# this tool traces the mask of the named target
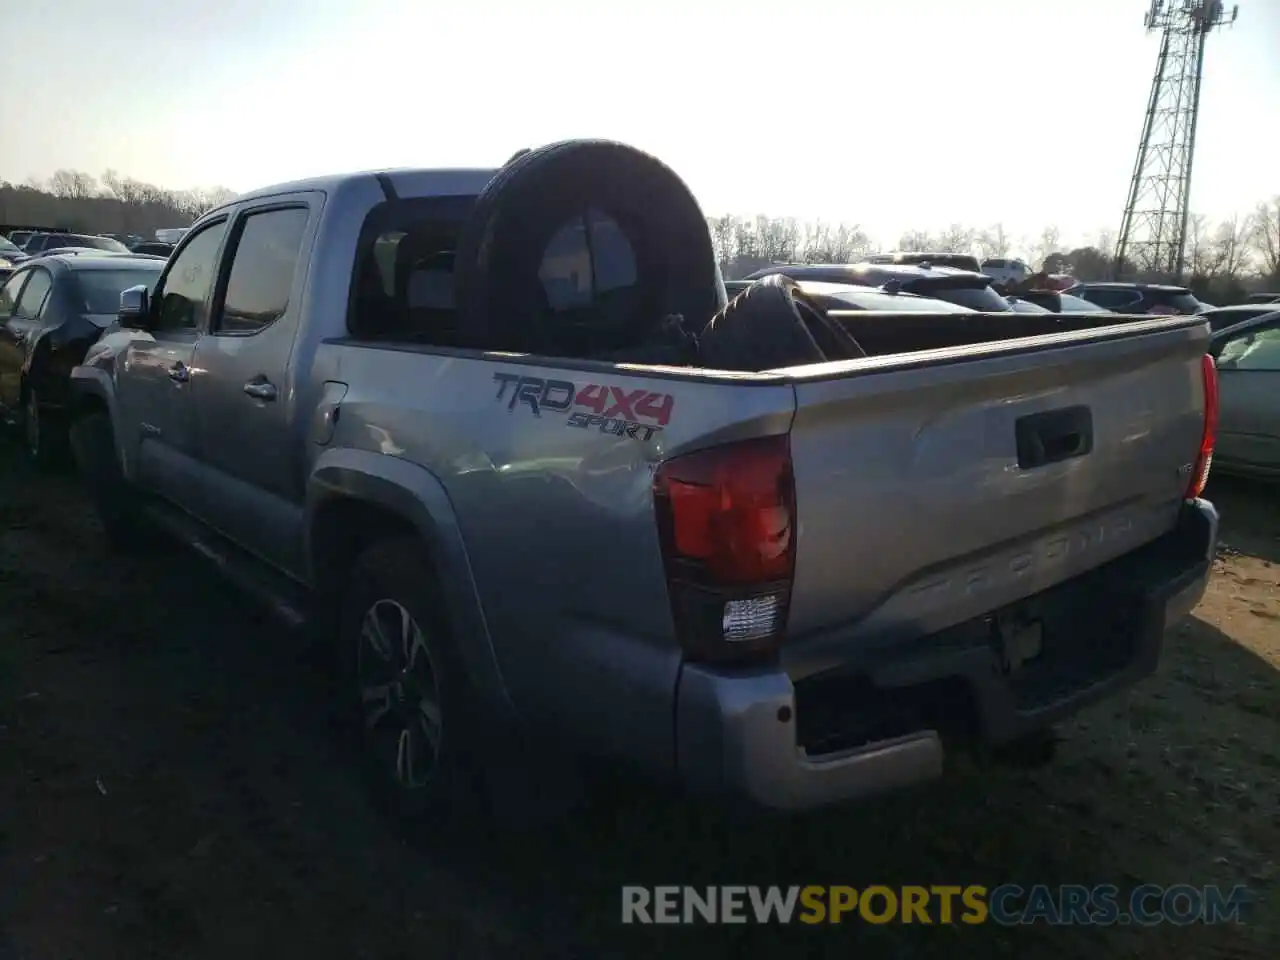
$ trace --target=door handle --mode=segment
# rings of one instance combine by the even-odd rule
[[[276,398],[277,394],[275,386],[269,382],[264,380],[254,380],[244,384],[243,388],[243,392],[253,398],[265,401],[272,401]]]
[[[172,366],[168,371],[169,378],[180,383],[185,383],[189,381],[189,370],[183,363],[179,361]]]
[[[1032,469],[1090,454],[1094,440],[1091,410],[1086,406],[1075,406],[1021,417],[1015,423],[1015,434],[1018,464],[1021,469]]]

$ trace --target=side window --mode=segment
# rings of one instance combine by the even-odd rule
[[[241,222],[234,244],[232,262],[220,317],[216,322],[215,333],[221,335],[251,335],[272,324],[286,312],[309,214],[306,207],[290,207],[249,214]]]
[[[1221,369],[1230,370],[1265,372],[1280,372],[1280,325],[1274,324],[1267,327],[1249,331],[1231,339],[1223,347],[1218,356],[1218,364]]]
[[[0,289],[0,321],[7,320],[12,314],[17,303],[18,297],[23,284],[29,275],[29,271],[13,275]]]
[[[459,232],[475,201],[471,195],[411,198],[375,208],[366,220],[352,278],[347,330],[354,337],[364,340],[407,342],[452,347],[457,341],[453,256]]]
[[[154,330],[194,330],[199,327],[207,309],[214,278],[218,251],[227,226],[225,219],[205,228],[191,240],[173,260],[162,282],[160,297],[156,309]]]
[[[1081,295],[1085,298],[1098,305],[1111,310],[1122,311],[1127,307],[1137,306],[1142,296],[1135,291],[1104,288],[1086,288]]]
[[[13,313],[28,319],[37,319],[53,285],[52,277],[46,270],[36,269],[31,272],[29,281],[22,291]]]

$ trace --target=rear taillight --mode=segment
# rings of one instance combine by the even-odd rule
[[[795,560],[796,512],[789,444],[785,436],[740,441],[674,458],[659,465],[654,480],[655,505],[675,626],[686,655],[693,660],[719,662],[767,659],[778,650],[786,620]]]
[[[1198,455],[1185,496],[1189,499],[1198,498],[1203,492],[1209,476],[1215,444],[1219,413],[1219,400],[1218,377],[1215,360],[1211,355],[1204,355],[1201,361],[1204,401],[1204,425]]]

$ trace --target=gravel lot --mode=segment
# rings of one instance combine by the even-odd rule
[[[1276,490],[1218,481],[1212,495],[1225,513],[1226,541],[1210,591],[1193,621],[1171,635],[1159,677],[1072,723],[1055,765],[1038,771],[979,771],[960,764],[942,783],[881,802],[790,820],[730,824],[709,811],[636,790],[613,791],[554,831],[514,839],[488,835],[480,827],[403,840],[369,812],[326,711],[324,670],[311,656],[183,553],[127,562],[108,557],[73,478],[37,476],[6,450],[0,454],[0,960],[315,958],[691,956],[919,956],[1150,957],[1274,957],[1280,955],[1280,919],[1274,902],[1280,845],[1280,502]],[[1246,926],[1005,930],[995,927],[625,928],[618,924],[620,883],[672,883],[1194,883],[1248,884],[1261,899]]]

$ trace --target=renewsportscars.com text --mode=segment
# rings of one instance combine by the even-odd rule
[[[1037,885],[1029,887],[1010,884],[989,888],[981,885],[869,886],[860,889],[850,886],[623,886],[622,891],[622,923],[643,924],[837,924],[842,922],[927,924],[1074,925],[1140,925],[1242,922],[1242,910],[1251,902],[1248,890],[1239,886],[1226,890],[1215,886],[1143,885],[1124,892],[1114,885]]]

